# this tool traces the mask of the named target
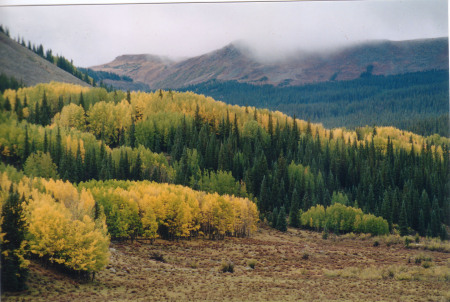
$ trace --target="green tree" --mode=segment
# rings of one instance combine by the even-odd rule
[[[57,172],[57,166],[53,162],[51,157],[49,153],[44,153],[38,150],[37,153],[32,153],[27,159],[24,166],[24,171],[27,176],[40,177],[47,178],[45,179],[51,178],[56,179],[60,178]]]
[[[1,230],[5,234],[2,245],[1,262],[1,284],[2,292],[7,291],[20,291],[26,289],[26,282],[28,275],[28,271],[26,263],[24,259],[24,247],[26,231],[26,224],[23,207],[24,197],[21,201],[18,194],[14,189],[12,183],[11,185],[8,198],[2,208],[2,216],[3,220],[1,226]]]
[[[408,224],[406,207],[404,199],[401,206],[401,208],[399,217],[399,221],[400,235],[403,236],[408,235]]]
[[[28,124],[27,126],[26,124],[25,129],[24,146],[23,156],[22,158],[24,163],[28,157],[29,156],[31,151],[30,152],[30,147],[28,131]]]
[[[286,213],[284,206],[282,206],[279,213],[278,214],[276,229],[280,230],[278,231],[286,232],[287,230]]]
[[[132,121],[132,122],[130,127],[128,131],[128,144],[131,148],[135,148],[136,146],[136,136],[135,123],[133,118]]]
[[[8,97],[5,98],[7,99],[5,99],[3,107],[5,111],[11,111],[11,105],[10,101]]]
[[[298,228],[300,225],[299,213],[300,205],[299,206],[300,197],[298,193],[296,188],[294,188],[291,201],[291,206],[289,214],[289,225],[292,227]]]
[[[131,175],[133,179],[137,181],[142,180],[142,161],[140,155],[138,152],[135,163],[132,169]]]
[[[46,94],[46,92],[44,91],[41,108],[40,109],[40,124],[44,126],[49,125],[51,122],[51,113],[50,106],[49,106]]]

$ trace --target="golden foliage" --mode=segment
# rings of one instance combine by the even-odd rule
[[[16,185],[20,196],[28,196],[25,207],[25,214],[28,227],[28,236],[27,240],[30,252],[48,261],[60,264],[74,271],[96,272],[104,268],[109,260],[109,238],[104,216],[101,212],[95,218],[95,201],[91,193],[84,189],[80,192],[70,183],[61,181],[47,180],[40,178],[29,179],[25,177]],[[11,183],[6,172],[1,174],[1,184],[2,191]]]

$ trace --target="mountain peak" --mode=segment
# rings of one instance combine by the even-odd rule
[[[448,38],[406,41],[371,41],[339,49],[326,53],[311,53],[297,52],[278,60],[266,60],[260,58],[244,43],[240,41],[235,41],[217,50],[195,57],[179,61],[165,60],[160,56],[139,55],[132,57],[122,56],[120,62],[112,62],[96,68],[98,70],[110,71],[131,77],[135,80],[148,84],[152,89],[167,88],[174,89],[215,79],[222,81],[236,81],[254,84],[264,84],[297,86],[309,83],[355,79],[368,72],[368,67],[372,75],[391,75],[435,69],[448,69]]]

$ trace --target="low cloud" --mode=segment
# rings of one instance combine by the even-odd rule
[[[447,1],[333,1],[258,3],[175,4],[155,5],[81,6],[45,7],[0,7],[0,17],[2,24],[9,27],[14,37],[18,35],[37,44],[42,43],[45,47],[74,60],[77,66],[91,66],[108,62],[120,55],[145,53],[176,57],[189,57],[199,55],[222,47],[233,41],[243,41],[257,57],[272,60],[279,59],[298,51],[325,51],[351,44],[375,39],[402,40],[448,36]]]

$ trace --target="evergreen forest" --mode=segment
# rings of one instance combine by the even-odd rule
[[[447,69],[386,76],[373,75],[369,73],[363,73],[359,79],[348,81],[332,81],[296,86],[255,85],[237,82],[224,82],[215,80],[186,87],[181,90],[204,94],[225,102],[242,106],[250,106],[263,107],[272,110],[278,110],[291,116],[295,114],[299,118],[322,124],[327,128],[342,127],[353,129],[366,126],[392,126],[426,136],[436,133],[442,136],[449,137],[449,120],[448,116],[449,108],[449,74]]]

